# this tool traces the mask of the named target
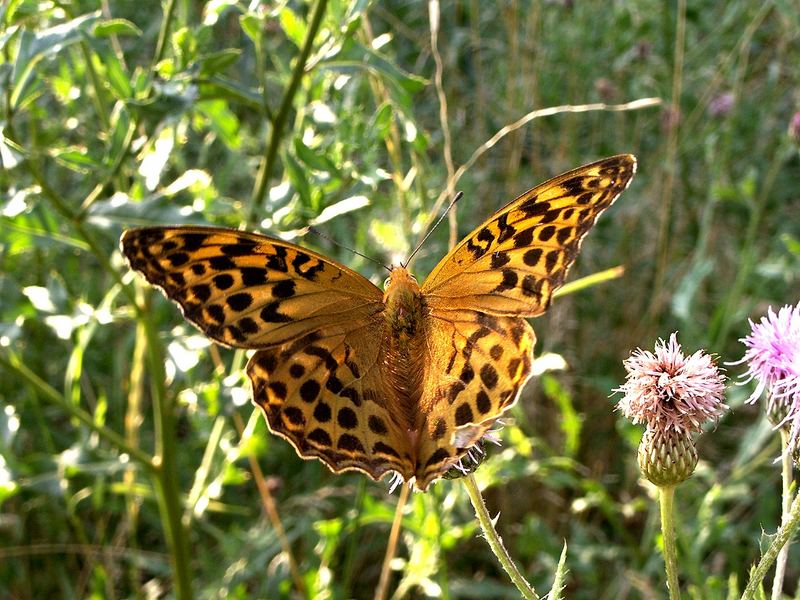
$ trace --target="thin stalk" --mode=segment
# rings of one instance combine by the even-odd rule
[[[750,600],[754,597],[760,586],[768,571],[776,560],[782,548],[787,544],[794,534],[800,522],[800,495],[795,495],[789,513],[788,517],[777,532],[766,552],[751,573],[750,579],[744,592],[741,597],[741,600]]]
[[[665,174],[664,183],[661,189],[660,212],[658,219],[658,229],[656,241],[656,267],[650,306],[650,317],[660,310],[662,289],[666,275],[670,244],[671,203],[677,166],[679,123],[677,117],[670,127],[667,135],[664,164],[665,168]],[[682,91],[682,74],[684,62],[686,22],[686,0],[678,0],[677,5],[671,103],[670,109],[680,115],[680,99]]]
[[[191,600],[193,596],[191,581],[190,557],[186,532],[182,518],[182,510],[176,458],[176,432],[174,406],[166,393],[164,364],[160,341],[149,319],[144,316],[140,321],[143,326],[147,342],[148,360],[151,376],[151,393],[153,404],[155,439],[156,445],[154,462],[158,467],[155,478],[158,503],[170,552],[171,563],[176,597],[180,600]]]
[[[781,522],[784,526],[788,520],[790,515],[793,478],[792,456],[788,450],[789,444],[789,433],[782,427],[780,431],[782,446],[782,517]],[[773,582],[771,600],[780,600],[783,596],[783,584],[790,546],[790,542],[783,546],[778,554]]]
[[[265,512],[275,531],[283,552],[287,558],[292,579],[295,587],[302,597],[307,597],[307,590],[297,563],[292,551],[291,544],[279,515],[276,503],[256,458],[251,452],[247,456],[249,465],[261,497]],[[245,426],[239,414],[235,412],[233,416],[234,423],[241,439],[244,439],[245,431],[251,428]],[[254,415],[256,419],[259,415]]]
[[[540,600],[539,596],[525,579],[513,561],[505,548],[486,507],[473,474],[469,474],[462,479],[476,513],[480,525],[492,551],[519,591],[522,597],[528,600]]]
[[[677,553],[675,541],[674,520],[674,486],[659,486],[659,496],[661,523],[663,540],[663,549],[669,594],[670,600],[679,600],[681,596],[678,577],[677,557]]]
[[[450,197],[455,191],[453,185],[455,170],[452,154],[452,143],[448,117],[448,106],[443,84],[443,77],[444,67],[438,47],[438,41],[440,18],[440,8],[438,0],[429,0],[428,4],[429,12],[430,34],[431,51],[434,59],[435,69],[434,81],[439,107],[439,119],[443,137],[443,155],[447,171],[447,180],[446,191]],[[450,211],[448,215],[449,225],[449,248],[453,248],[458,240],[457,215],[456,211]],[[511,56],[515,55],[512,51]]]
[[[150,72],[153,73],[157,64],[162,60],[165,52],[167,40],[174,15],[176,0],[167,0],[157,42],[156,49],[152,60]]]
[[[317,0],[315,4],[300,54],[297,59],[290,81],[283,96],[278,112],[272,123],[272,128],[269,141],[257,175],[256,184],[251,199],[247,220],[247,224],[254,224],[256,214],[264,199],[268,183],[271,177],[286,122],[295,96],[299,87],[313,44],[314,39],[318,31],[327,6],[327,0]]]
[[[377,585],[374,596],[374,600],[383,600],[386,598],[391,572],[391,562],[396,553],[403,513],[406,504],[410,493],[410,486],[406,484],[402,484],[400,494],[397,503],[395,513],[383,562],[378,585]]]

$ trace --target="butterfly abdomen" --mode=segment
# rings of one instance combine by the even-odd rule
[[[401,267],[394,267],[384,294],[384,312],[386,333],[383,360],[385,375],[391,382],[398,395],[407,430],[411,431],[416,428],[416,412],[421,397],[424,371],[423,359],[425,338],[424,298],[416,281],[407,270]]]

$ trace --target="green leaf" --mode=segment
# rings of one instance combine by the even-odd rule
[[[103,166],[90,155],[85,147],[73,147],[69,148],[53,150],[51,153],[57,162],[69,169],[80,174],[86,174],[95,172],[99,175],[103,171]]]
[[[240,25],[245,34],[256,43],[262,36],[264,24],[263,19],[251,13],[240,16]]]
[[[130,82],[128,74],[124,71],[124,67],[115,54],[111,52],[105,52],[102,59],[105,70],[105,74],[111,88],[115,93],[116,97],[122,100],[125,100],[133,97],[133,89]]]
[[[63,48],[80,40],[82,31],[99,19],[100,11],[81,16],[59,25],[41,30],[35,33],[27,30],[23,31],[21,35],[12,77],[12,91],[10,99],[10,106],[15,110],[27,104],[37,92],[37,85],[38,81],[34,81],[34,73],[38,64],[42,59],[59,53]]]
[[[199,94],[199,98],[203,100],[211,100],[215,99],[228,100],[254,109],[260,113],[263,112],[262,99],[262,95],[257,91],[253,89],[244,87],[237,83],[217,76],[198,84]]]
[[[235,150],[241,146],[241,138],[239,134],[240,123],[237,117],[228,107],[226,103],[221,100],[207,100],[196,103],[196,109],[207,118],[211,127],[217,134],[222,142],[228,147]]]
[[[282,29],[284,33],[298,48],[302,47],[306,31],[306,23],[298,16],[286,5],[280,12],[279,18]]]
[[[336,72],[351,74],[365,69],[378,76],[386,85],[395,104],[399,106],[406,114],[413,115],[412,95],[422,91],[428,83],[425,79],[405,72],[373,50],[355,42],[345,43],[342,49],[334,58],[322,61],[320,67]]]
[[[563,453],[567,456],[575,456],[579,446],[581,429],[581,420],[573,405],[571,396],[563,387],[557,379],[548,374],[543,374],[541,380],[542,387],[546,396],[555,402],[560,412],[561,419],[560,422],[561,429],[565,436],[565,441]]]
[[[303,142],[298,136],[293,140],[296,155],[303,163],[312,169],[325,172],[334,173],[338,171],[335,166],[328,157],[321,153],[316,152],[303,143]]]
[[[306,171],[290,154],[284,152],[284,164],[290,182],[300,197],[301,204],[306,207],[311,207],[311,190]]]
[[[208,77],[223,71],[238,60],[242,53],[240,49],[230,49],[230,48],[213,53],[201,56],[198,60],[200,76]]]
[[[116,35],[121,36],[129,35],[138,37],[143,34],[142,30],[129,20],[121,18],[117,18],[99,22],[92,28],[92,33],[95,37],[99,38]]]
[[[550,593],[547,596],[548,600],[562,600],[563,596],[562,593],[565,587],[565,578],[568,571],[566,567],[567,548],[567,544],[565,541],[554,576],[554,578]]]

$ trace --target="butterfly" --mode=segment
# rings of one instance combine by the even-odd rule
[[[247,366],[254,402],[262,409],[270,430],[290,442],[302,459],[318,458],[334,472],[358,470],[377,480],[392,472],[422,491],[456,464],[516,400],[531,374],[535,336],[526,318],[543,314],[578,253],[581,242],[598,217],[627,187],[636,169],[633,155],[617,155],[571,170],[526,192],[496,212],[459,243],[436,266],[421,286],[404,266],[392,267],[383,291],[360,274],[314,251],[260,234],[216,227],[164,226],[129,229],[122,234],[121,249],[130,266],[179,305],[185,318],[216,342],[231,347],[255,350]]]

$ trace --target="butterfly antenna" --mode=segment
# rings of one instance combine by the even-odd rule
[[[409,264],[415,255],[439,225],[452,208],[463,196],[463,192],[458,191],[448,206],[442,213],[436,222],[428,231],[410,255],[403,265],[405,267]]]
[[[309,227],[305,230],[329,241],[335,245],[340,247],[353,253],[382,267],[391,273],[391,269],[379,261],[341,243],[317,229],[313,227]]]

